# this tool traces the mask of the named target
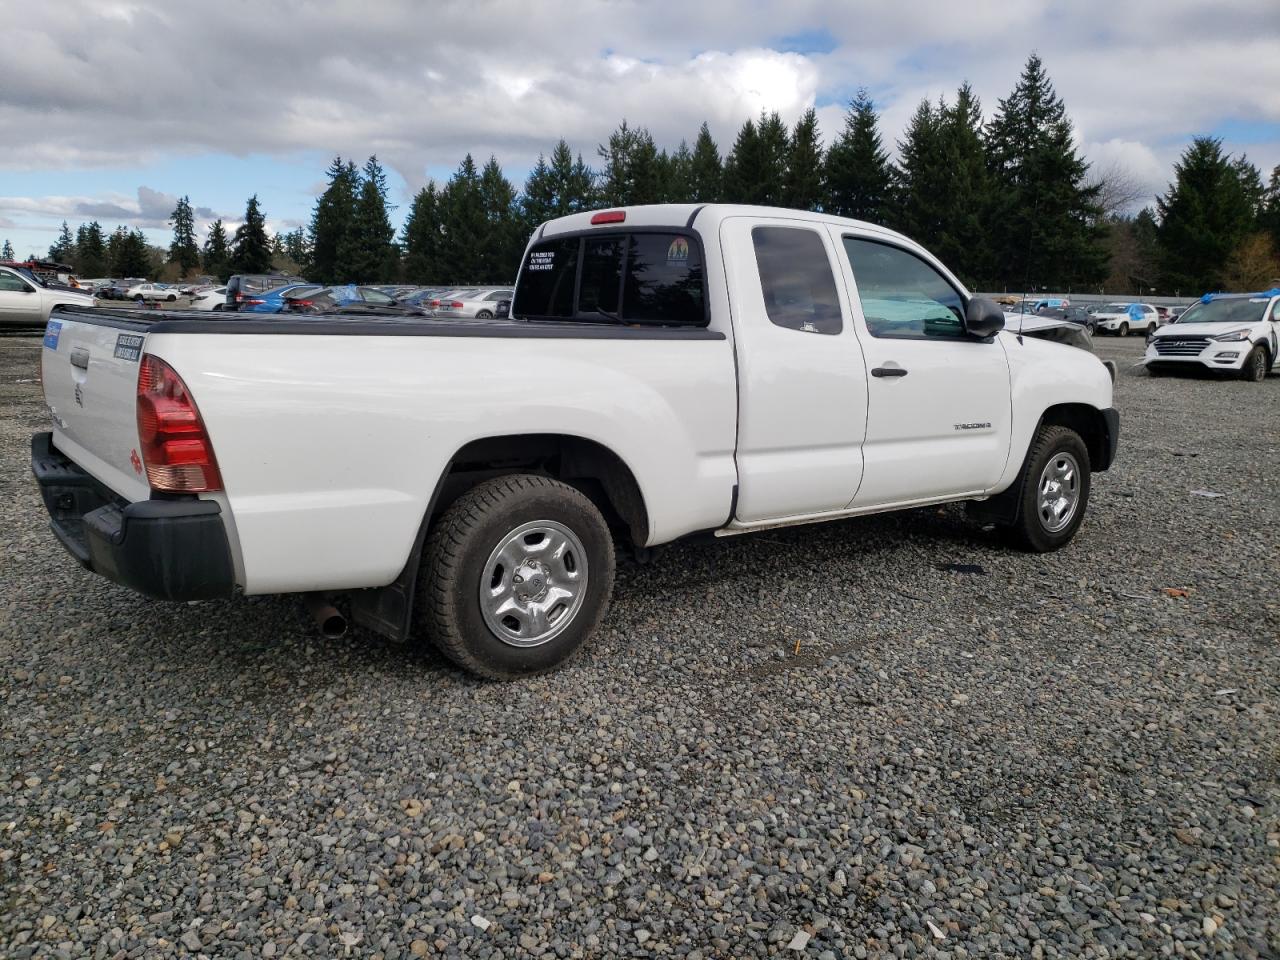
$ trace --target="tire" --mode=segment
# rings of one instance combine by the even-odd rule
[[[493,318],[493,313],[485,308],[476,313],[476,319],[483,319],[485,320]]]
[[[1157,328],[1157,323],[1148,323],[1146,329],[1146,333],[1148,337],[1154,334]]]
[[[171,294],[166,298],[168,303],[169,302],[176,302],[176,296]]]
[[[1116,333],[1120,336],[1127,337],[1129,332],[1129,325],[1125,322],[1121,322]]]
[[[143,304],[145,302],[145,298],[141,295],[137,295],[134,299],[135,303],[139,304]]]
[[[1263,382],[1267,376],[1269,365],[1269,358],[1265,347],[1257,344],[1250,352],[1246,358],[1240,372],[1240,379],[1250,382]]]
[[[475,486],[453,503],[435,525],[428,538],[417,585],[415,623],[455,665],[487,679],[508,680],[549,671],[569,660],[591,637],[606,613],[614,585],[614,547],[609,529],[599,510],[585,495],[565,483],[543,476],[521,474],[498,477]],[[544,543],[565,557],[558,563],[545,563]],[[530,598],[517,584],[541,588],[541,595]]]
[[[1091,483],[1089,452],[1079,434],[1066,427],[1050,425],[1039,428],[1028,453],[1020,480],[1021,490],[1015,522],[1010,531],[1014,543],[1022,549],[1039,553],[1054,551],[1069,543],[1083,521],[1087,509]],[[1055,516],[1054,509],[1061,509],[1063,500],[1075,502],[1068,511]],[[1055,491],[1047,488],[1047,484],[1068,482],[1068,486]]]

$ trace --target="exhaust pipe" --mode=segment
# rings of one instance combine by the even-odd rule
[[[315,593],[303,594],[303,599],[308,611],[322,636],[327,639],[334,640],[340,639],[346,635],[348,628],[347,618],[321,594]]]

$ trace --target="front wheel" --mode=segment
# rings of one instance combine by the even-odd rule
[[[1025,463],[1021,480],[1022,490],[1016,519],[1011,531],[1014,541],[1025,550],[1042,553],[1056,550],[1070,542],[1083,520],[1089,499],[1091,475],[1088,450],[1078,433],[1066,427],[1050,425],[1041,427],[1033,442]]]
[[[1269,361],[1265,348],[1261,346],[1255,346],[1247,356],[1240,373],[1241,379],[1251,382],[1263,382],[1267,376]]]
[[[589,639],[605,615],[612,592],[614,576],[614,548],[609,528],[597,507],[583,493],[559,481],[539,475],[509,475],[478,484],[452,504],[432,530],[424,552],[415,605],[416,621],[446,657],[462,668],[488,679],[505,680],[552,670],[573,656]]]
[[[1126,322],[1122,322],[1118,328],[1118,335],[1123,337],[1127,337],[1129,332],[1129,326]]]
[[[171,294],[166,297],[167,302],[171,302],[171,303],[176,301],[176,295]]]

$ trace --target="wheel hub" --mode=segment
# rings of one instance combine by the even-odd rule
[[[482,571],[479,596],[481,614],[490,631],[503,642],[517,647],[531,647],[546,643],[564,630],[582,607],[587,590],[588,560],[582,542],[572,530],[557,521],[539,520],[520,525],[498,541]]]

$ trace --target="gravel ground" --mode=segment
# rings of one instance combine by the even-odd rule
[[[1280,609],[1278,575],[1280,375],[1262,384],[1149,377],[1126,366],[1141,353],[1140,339],[1099,343],[1123,365],[1116,396],[1125,427],[1118,466],[1097,479],[1090,517],[1072,547],[1047,557],[1010,553],[948,508],[673,548],[645,567],[622,562],[612,615],[597,642],[565,671],[508,686],[475,682],[428,653],[366,636],[323,642],[287,597],[173,606],[145,600],[77,569],[49,535],[27,465],[28,434],[44,425],[35,373],[38,339],[0,338],[0,530],[5,546],[0,631],[0,956],[700,957],[1280,956]]]

